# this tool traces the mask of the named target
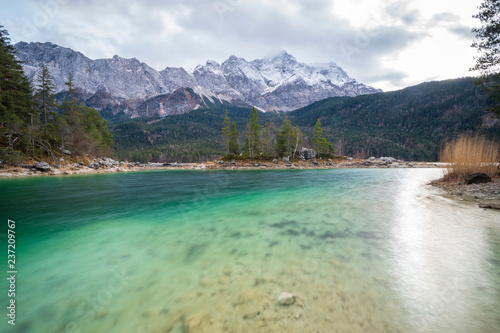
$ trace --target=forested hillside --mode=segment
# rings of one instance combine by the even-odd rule
[[[236,124],[240,133],[244,132],[246,123],[250,117],[251,109],[238,107],[227,104],[211,104],[209,108],[192,111],[186,114],[170,116],[162,119],[158,118],[144,118],[124,121],[113,124],[112,128],[115,142],[114,147],[116,154],[119,158],[145,162],[150,161],[170,161],[189,162],[200,161],[218,158],[225,153],[221,131],[226,109],[231,118]],[[269,113],[260,113],[260,119],[262,123],[278,117],[275,112]],[[241,136],[240,141],[244,141]]]
[[[310,127],[320,118],[327,137],[346,155],[377,156],[393,156],[409,160],[437,160],[440,145],[447,139],[467,131],[482,131],[491,136],[499,136],[499,128],[482,129],[482,121],[488,101],[482,87],[474,85],[472,78],[460,79],[425,83],[398,91],[361,96],[354,98],[330,98],[295,111],[290,114],[291,121],[301,126]]]
[[[391,156],[408,160],[436,160],[442,141],[467,131],[480,131],[494,137],[500,137],[499,127],[482,128],[482,116],[487,118],[484,111],[489,103],[481,87],[474,85],[472,78],[452,80],[426,83],[399,91],[354,97],[329,98],[298,110],[286,113],[294,126],[299,126],[304,136],[304,145],[312,147],[313,125],[320,119],[325,137],[331,141],[339,154],[364,157],[374,156]],[[240,134],[240,147],[244,140],[245,125],[250,116],[250,109],[235,107],[228,104],[218,104],[182,115],[168,117],[164,119],[152,118],[129,120],[115,123],[112,127],[115,143],[114,148],[117,155],[121,158],[144,161],[193,161],[204,160],[225,155],[221,131],[225,110],[228,109],[229,117],[235,122]],[[262,126],[272,120],[278,128],[283,125],[284,113],[260,113],[259,122]]]

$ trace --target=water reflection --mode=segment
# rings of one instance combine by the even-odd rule
[[[494,303],[491,293],[496,293],[500,282],[498,274],[488,264],[495,252],[495,244],[490,241],[490,233],[500,234],[499,216],[497,212],[479,210],[476,204],[460,202],[440,196],[439,190],[423,185],[432,179],[432,175],[416,171],[401,179],[401,185],[396,197],[393,214],[393,236],[395,240],[393,250],[393,273],[396,282],[394,286],[400,294],[404,312],[413,331],[418,332],[498,332],[499,312]]]

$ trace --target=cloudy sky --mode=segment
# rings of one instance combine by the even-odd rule
[[[468,70],[474,63],[475,50],[470,47],[473,37],[470,31],[479,21],[471,17],[476,13],[481,0],[245,0],[185,0],[181,1],[163,0],[2,0],[0,22],[9,32],[13,43],[20,41],[50,42],[79,51],[93,59],[111,57],[116,54],[128,58],[134,57],[159,70],[169,67],[183,67],[188,70],[210,59],[222,62],[232,55],[252,60],[276,54],[282,50],[288,51],[299,61],[309,63],[333,61],[346,70],[349,75],[359,81],[387,91],[397,89],[427,81],[461,77],[472,75]]]

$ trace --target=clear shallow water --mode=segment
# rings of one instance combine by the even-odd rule
[[[424,185],[442,172],[436,169],[352,170],[249,171],[213,172],[174,171],[66,177],[0,180],[2,220],[13,219],[17,224],[17,326],[13,329],[2,320],[0,327],[17,332],[498,332],[500,319],[500,214],[442,197],[439,190]],[[289,307],[278,305],[277,298],[283,290],[295,294],[297,302]],[[2,262],[2,271],[6,271],[6,258]]]

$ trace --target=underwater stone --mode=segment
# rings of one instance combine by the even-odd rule
[[[185,320],[183,324],[184,332],[187,333],[196,333],[207,332],[211,331],[210,327],[212,323],[212,319],[208,313],[203,312],[194,314],[187,318]]]
[[[295,298],[294,295],[286,292],[282,292],[279,297],[278,300],[279,304],[282,305],[290,305],[294,303],[295,302]]]

